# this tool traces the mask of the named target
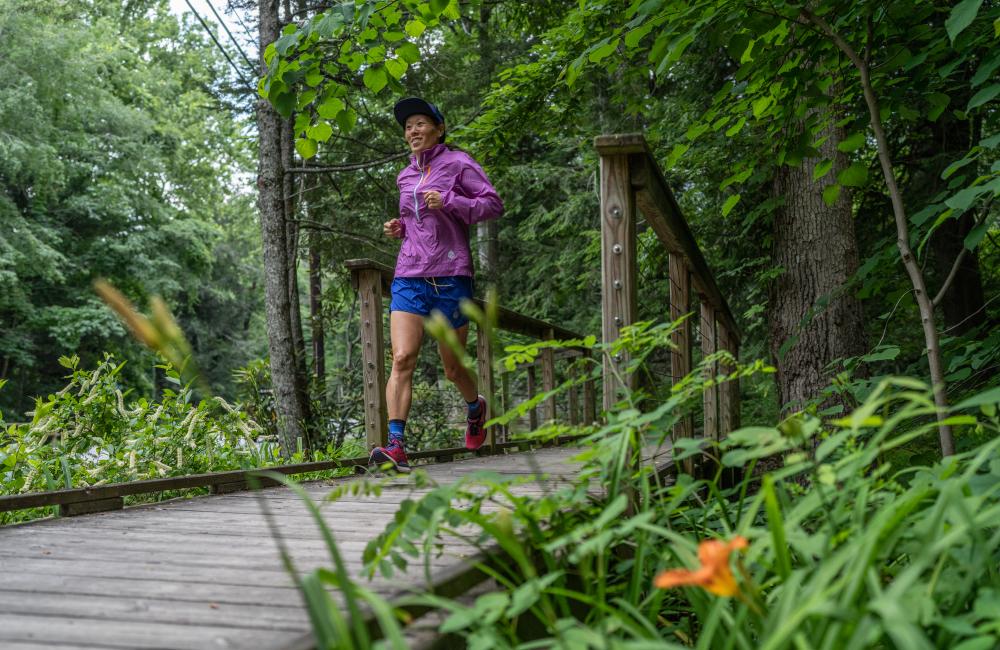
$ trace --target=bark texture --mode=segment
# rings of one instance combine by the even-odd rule
[[[292,308],[289,291],[288,235],[285,216],[285,194],[283,190],[282,141],[282,120],[266,99],[260,98],[257,104],[257,121],[259,136],[258,203],[261,223],[265,282],[265,299],[271,373],[278,419],[278,429],[283,453],[288,456],[295,451],[299,439],[308,444],[304,426],[309,418],[308,401],[303,399],[304,392],[297,379],[297,365],[291,318]],[[280,36],[278,0],[259,0],[260,52]],[[267,70],[261,60],[262,73]]]
[[[823,189],[835,182],[836,174],[849,164],[835,146],[844,135],[838,128],[829,127],[819,158],[806,159],[799,167],[780,167],[773,182],[774,193],[785,198],[785,204],[776,214],[773,229],[773,260],[783,271],[770,286],[769,322],[771,351],[777,367],[777,380],[780,403],[794,409],[817,397],[836,370],[827,368],[835,359],[862,354],[866,351],[861,303],[851,291],[846,290],[846,283],[858,267],[858,252],[849,193],[845,187],[834,205],[828,207],[822,197]],[[813,168],[823,158],[834,160],[833,168],[819,181],[813,181]]]

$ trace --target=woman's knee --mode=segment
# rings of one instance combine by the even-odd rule
[[[444,372],[447,379],[453,383],[465,377],[467,373],[460,363],[456,361],[452,363],[444,363]]]
[[[393,350],[393,361],[392,372],[398,374],[403,373],[408,374],[412,373],[416,366],[419,350],[413,350],[403,349],[403,350]]]

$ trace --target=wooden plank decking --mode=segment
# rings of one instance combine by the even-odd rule
[[[0,528],[0,647],[5,649],[132,648],[243,648],[252,649],[300,647],[310,628],[299,594],[282,565],[276,546],[261,510],[260,500],[265,500],[300,571],[331,565],[318,528],[297,496],[283,488],[173,501],[112,512]],[[352,570],[361,570],[361,553],[367,541],[384,529],[402,500],[414,495],[406,481],[399,481],[376,498],[345,496],[324,506],[325,515]],[[470,459],[424,467],[434,480],[443,483],[473,471],[488,470],[507,475],[546,475],[551,482],[573,473],[572,448],[549,448],[536,451]],[[436,576],[453,576],[470,563],[475,550],[455,544],[433,563]],[[423,582],[422,566],[417,566],[404,578],[374,580],[369,586],[390,599]],[[303,484],[314,499],[321,499],[344,480]],[[545,487],[538,481],[517,488],[526,495]],[[657,466],[669,465],[669,451],[659,452]]]

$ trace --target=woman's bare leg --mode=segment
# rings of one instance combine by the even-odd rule
[[[478,396],[476,381],[468,372],[454,353],[445,343],[439,341],[438,346],[446,377],[456,386],[466,402],[474,402]],[[468,336],[468,323],[455,330],[457,336],[462,347],[465,347]]]
[[[388,419],[406,420],[410,409],[412,394],[412,379],[424,333],[424,316],[400,311],[392,311],[390,315],[390,339],[392,351],[392,368],[386,388]]]

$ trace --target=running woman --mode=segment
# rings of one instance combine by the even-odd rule
[[[412,379],[424,333],[424,319],[437,309],[448,319],[462,345],[467,344],[468,320],[460,311],[460,302],[473,296],[473,268],[469,240],[470,225],[499,217],[503,211],[503,203],[479,164],[468,154],[445,145],[445,118],[436,106],[420,98],[412,97],[399,101],[394,108],[395,118],[404,129],[404,137],[412,153],[409,165],[398,174],[399,217],[384,223],[384,235],[402,240],[391,290],[390,335],[393,357],[392,367],[386,390],[389,424],[389,444],[372,450],[370,461],[377,464],[391,462],[398,471],[406,472],[410,469],[405,451],[405,429],[412,396]],[[487,404],[483,396],[479,395],[476,382],[448,347],[439,341],[438,348],[446,376],[457,388],[467,405],[466,449],[477,450],[486,439]]]

